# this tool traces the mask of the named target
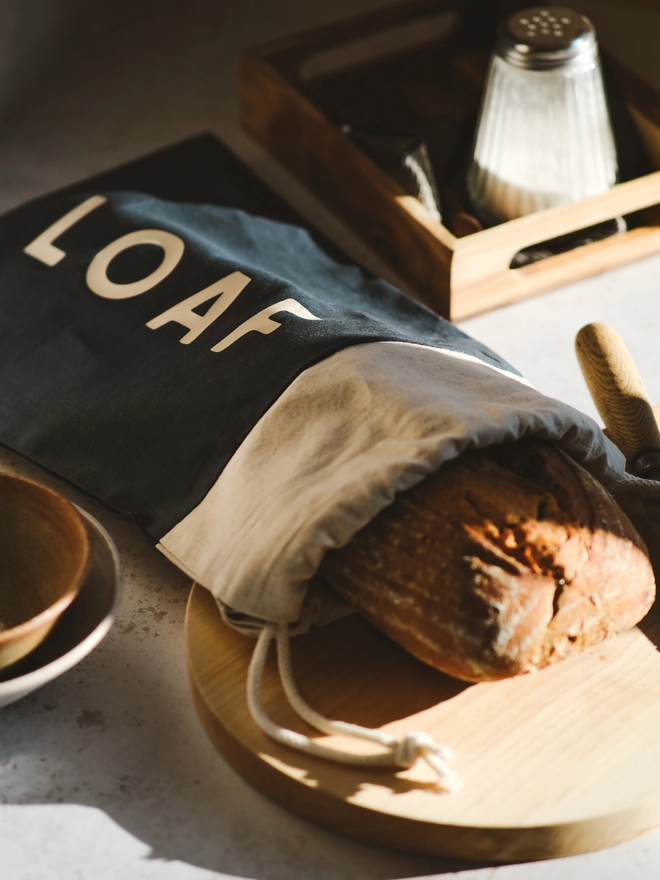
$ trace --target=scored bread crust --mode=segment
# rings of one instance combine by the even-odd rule
[[[655,596],[655,579],[643,542],[619,506],[598,481],[550,442],[526,440],[465,453],[400,495],[343,548],[327,552],[317,576],[399,644],[426,663],[454,677],[470,681],[498,679],[533,671],[595,644],[613,634],[634,626],[649,611]]]

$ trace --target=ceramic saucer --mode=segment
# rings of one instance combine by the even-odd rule
[[[78,508],[88,526],[92,549],[92,560],[88,576],[78,595],[41,645],[22,660],[0,673],[0,708],[19,699],[69,670],[86,656],[100,643],[112,625],[121,592],[122,582],[122,567],[118,552],[112,539],[103,527],[87,512]]]

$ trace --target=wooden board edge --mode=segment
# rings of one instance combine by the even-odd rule
[[[660,95],[652,85],[637,74],[625,63],[608,50],[601,50],[605,57],[627,106],[634,108],[656,126],[660,126]],[[657,0],[650,0],[649,5],[657,5]]]
[[[332,47],[346,38],[353,39],[371,35],[376,31],[393,27],[412,18],[455,8],[459,5],[459,0],[397,0],[376,9],[353,14],[326,24],[302,31],[265,44],[249,47],[248,51],[254,55],[266,60],[279,70],[294,76],[291,60],[285,57],[291,53],[296,64],[307,55]]]
[[[603,273],[653,255],[660,252],[660,227],[638,227],[618,236],[612,236],[516,269],[508,269],[486,278],[480,283],[467,286],[452,285],[450,319],[455,322],[464,320],[497,308],[513,304]]]
[[[611,814],[590,819],[549,826],[532,826],[525,828],[459,826],[421,821],[363,807],[332,795],[296,779],[271,764],[266,757],[256,753],[232,735],[227,725],[211,708],[197,677],[190,645],[191,609],[203,587],[195,584],[189,596],[185,620],[188,678],[194,706],[205,732],[216,749],[233,769],[253,787],[274,802],[305,819],[342,835],[368,844],[426,856],[456,859],[473,863],[504,863],[525,862],[567,857],[609,848],[653,832],[660,826],[660,795],[652,804],[640,804]]]

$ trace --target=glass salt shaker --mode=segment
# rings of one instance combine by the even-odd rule
[[[564,7],[538,6],[518,11],[501,25],[489,70],[467,183],[475,211],[487,225],[505,221],[555,205],[574,201],[607,191],[617,180],[617,158],[599,61],[594,27],[586,17]]]

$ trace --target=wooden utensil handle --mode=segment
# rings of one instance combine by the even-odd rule
[[[625,455],[629,465],[634,465],[640,455],[652,452],[660,452],[660,432],[642,380],[636,367],[619,334],[609,324],[593,323],[582,328],[576,336],[576,353],[586,382],[596,406],[612,439]]]

